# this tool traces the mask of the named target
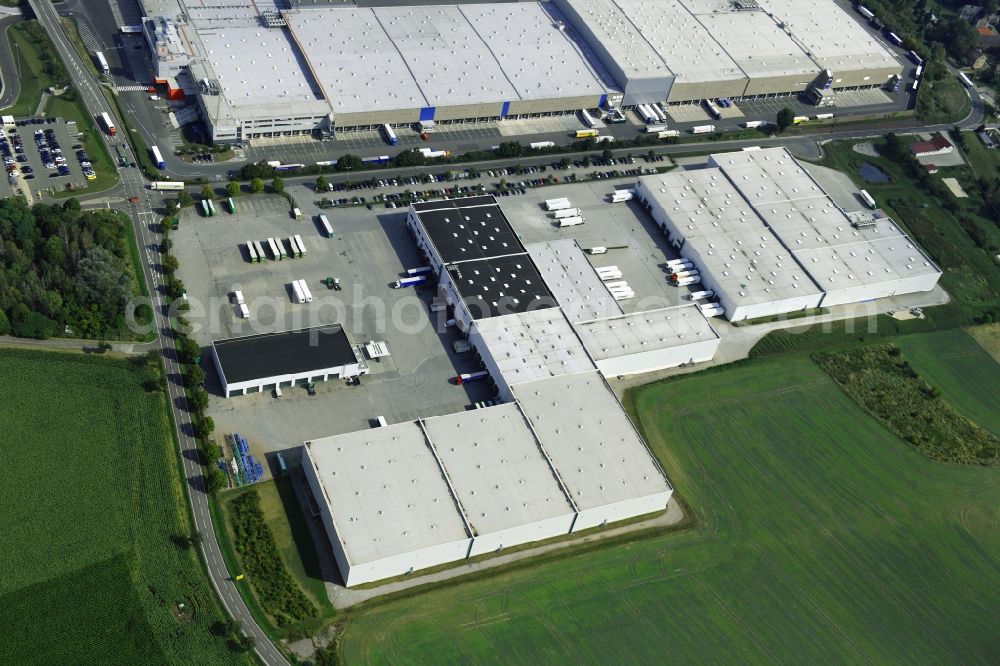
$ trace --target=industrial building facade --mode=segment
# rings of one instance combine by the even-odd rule
[[[291,9],[272,1],[216,0],[206,3],[183,0],[141,0],[146,34],[158,77],[193,94],[215,141],[227,142],[264,137],[318,133],[325,137],[344,131],[431,122],[446,123],[569,114],[585,109],[655,102],[673,104],[717,97],[737,98],[804,91],[814,84],[836,88],[879,87],[903,66],[834,0],[805,3],[781,0],[558,0],[534,2],[379,5],[363,7],[338,2],[294,3]]]

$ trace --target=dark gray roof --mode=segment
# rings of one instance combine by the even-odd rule
[[[527,253],[512,256],[478,260],[452,265],[449,270],[455,284],[474,319],[479,319],[558,306],[555,299],[547,288],[530,257]]]
[[[336,324],[295,331],[261,334],[244,337],[213,341],[213,347],[227,383],[235,383],[257,380],[287,374],[299,374],[356,363],[357,359],[347,336],[341,326]]]
[[[415,203],[414,209],[428,235],[445,263],[474,260],[516,254],[525,252],[524,248],[493,196],[478,196],[458,199]]]

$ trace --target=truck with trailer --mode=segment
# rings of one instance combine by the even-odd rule
[[[423,266],[419,267],[406,269],[407,277],[411,277],[421,275],[429,275],[433,270],[432,266]]]
[[[300,234],[295,234],[293,237],[296,244],[297,244],[300,257],[304,257],[307,253],[307,252]]]
[[[449,157],[451,156],[451,152],[447,150],[437,150],[430,148],[420,148],[419,151],[424,157],[428,159]]]
[[[333,238],[333,229],[329,221],[329,220],[325,214],[320,214],[318,217],[321,226],[323,230],[328,238]]]
[[[759,128],[765,125],[765,121],[757,120],[749,121],[742,124],[746,128]]]
[[[924,61],[915,51],[911,50],[908,55],[915,65],[920,66],[924,64]]]
[[[94,55],[96,61],[98,66],[102,74],[106,75],[110,75],[110,69],[108,63],[102,51],[96,51]]]
[[[693,134],[703,134],[712,133],[716,131],[716,127],[713,125],[703,125],[692,127],[690,131]]]
[[[634,191],[631,189],[626,189],[624,190],[617,190],[612,193],[611,198],[611,203],[619,203],[628,201],[633,199],[634,195]]]
[[[238,290],[233,290],[233,299],[236,304],[239,305],[245,304],[245,299],[242,291]]]
[[[860,190],[860,196],[866,205],[871,209],[876,209],[877,205],[875,201],[871,195],[865,190]]]
[[[477,381],[481,381],[486,379],[490,376],[488,371],[483,370],[478,372],[468,373],[462,373],[456,377],[456,384],[460,385]]]
[[[708,112],[712,118],[717,120],[722,117],[721,112],[715,104],[709,99],[704,99],[703,104]]]
[[[656,133],[667,130],[667,125],[647,125],[641,130],[647,133]]]
[[[875,17],[874,13],[862,5],[858,5],[857,11],[869,21]]]
[[[579,139],[584,138],[595,138],[599,136],[598,130],[594,129],[578,129],[575,133],[575,138]]]
[[[247,240],[246,244],[251,263],[259,263],[260,259],[258,255],[254,246],[254,242]]]
[[[161,191],[179,191],[183,190],[185,186],[183,182],[177,181],[155,181],[150,184],[149,188],[152,190]]]
[[[391,145],[398,145],[398,138],[389,124],[383,124],[381,128],[384,137],[387,142]]]
[[[965,73],[959,70],[957,75],[959,79],[967,88],[973,88],[973,83]]]
[[[559,228],[566,227],[575,226],[583,224],[586,220],[581,216],[573,216],[557,219]]]
[[[546,200],[544,204],[547,211],[553,211],[570,208],[571,206],[569,199],[564,197],[564,198]]]
[[[551,141],[541,141],[529,143],[529,147],[533,149],[543,149],[555,147],[555,142]]]
[[[427,275],[419,275],[417,276],[407,277],[396,280],[393,284],[393,288],[397,289],[420,285],[425,283],[429,280]]]
[[[115,126],[110,116],[107,112],[103,112],[100,114],[100,118],[107,132],[110,136],[116,136],[117,131]]]
[[[595,138],[595,142],[600,143],[611,143],[615,141],[615,137],[608,135],[602,135]]]
[[[899,36],[892,32],[887,33],[887,37],[894,45],[898,46],[902,46],[903,40]]]
[[[680,132],[677,130],[665,130],[657,133],[657,138],[660,139],[674,138],[680,136]]]
[[[162,170],[166,168],[166,164],[160,151],[157,146],[153,145],[150,149],[154,162],[158,168]]]

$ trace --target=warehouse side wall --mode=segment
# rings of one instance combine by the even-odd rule
[[[664,349],[654,350],[603,360],[599,360],[595,363],[605,376],[610,377],[643,373],[680,366],[685,363],[707,362],[713,358],[720,342],[719,338]]]
[[[615,503],[580,511],[577,515],[577,519],[573,527],[573,532],[575,532],[634,517],[653,513],[665,510],[672,495],[672,489],[661,493],[626,500]]]
[[[324,525],[343,580],[349,580],[351,566],[343,545],[339,537],[332,515],[328,498],[320,482],[313,462],[307,446],[302,446],[302,468],[314,497],[320,508],[321,519]]]
[[[895,295],[930,291],[935,287],[940,277],[940,273],[935,273],[869,285],[864,285],[852,288],[832,290],[826,293],[821,303],[822,307],[828,307],[877,299]]]
[[[564,515],[496,532],[488,533],[476,536],[472,541],[470,557],[497,552],[501,549],[569,534],[576,514],[568,513]]]

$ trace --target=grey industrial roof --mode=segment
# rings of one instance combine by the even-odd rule
[[[571,516],[574,511],[516,402],[483,409],[470,410],[446,416],[424,419],[423,425],[449,477],[470,525],[479,536],[560,516]]]
[[[595,366],[588,356],[580,340],[559,308],[549,308],[521,313],[509,316],[477,320],[474,325],[494,358],[506,383],[510,385],[571,373],[596,370]]]
[[[469,538],[464,521],[420,426],[413,421],[305,442],[305,446],[325,492],[327,502],[340,539],[350,562],[365,563],[445,543]]]
[[[673,73],[656,49],[649,43],[630,19],[613,0],[564,0],[565,4],[583,21],[612,59],[629,79],[638,78],[670,77]]]
[[[298,374],[356,363],[357,359],[350,341],[340,325],[328,325],[303,330],[263,334],[213,341],[213,346],[227,382],[234,383],[268,378],[286,374]]]
[[[294,115],[295,103],[323,100],[323,95],[304,66],[300,53],[284,30],[271,30],[260,26],[197,30],[198,34],[215,77],[225,98],[233,108],[237,108],[278,103],[287,104],[290,115]]]
[[[899,68],[899,62],[885,47],[878,43],[864,27],[840,5],[832,0],[804,2],[800,0],[760,0],[760,4],[778,20],[822,67],[832,69],[835,77],[838,71],[880,68]]]
[[[538,6],[436,5],[367,8],[349,7],[300,8],[285,13],[289,28],[303,49],[335,112],[350,112],[491,103],[528,99],[569,97],[585,95],[599,96],[605,91],[584,59]]]
[[[556,307],[556,301],[548,290],[531,261],[529,255],[523,254],[475,260],[449,265],[448,270],[455,285],[474,319],[500,316],[532,310]]]
[[[583,251],[573,238],[533,244],[526,248],[546,285],[571,322],[604,318],[623,314],[622,310],[608,290]]]
[[[579,509],[584,510],[626,500],[667,492],[669,487],[661,470],[650,454],[619,403],[598,372],[559,376],[515,386],[512,390],[530,421],[534,431]]]
[[[676,347],[709,340],[715,340],[719,337],[696,304],[686,304],[678,306],[649,311],[631,313],[617,317],[588,322],[576,323],[575,328],[587,350],[598,361],[634,354]]]
[[[785,76],[801,74],[804,82],[811,82],[818,73],[819,67],[765,12],[728,10],[724,12],[697,13],[696,18],[719,43],[747,76],[752,79],[774,76]],[[684,5],[691,6],[693,0],[682,0]]]
[[[418,203],[413,207],[424,229],[445,263],[466,261],[524,253],[524,248],[503,212],[492,195]]]

